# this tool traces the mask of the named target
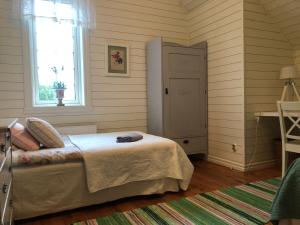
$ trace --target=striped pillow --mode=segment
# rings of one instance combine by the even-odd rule
[[[26,125],[28,130],[31,134],[37,140],[43,145],[48,148],[60,148],[64,147],[64,143],[62,138],[61,136],[55,128],[49,123],[48,122],[38,118],[31,117],[26,119]]]

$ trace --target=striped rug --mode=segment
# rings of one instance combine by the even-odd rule
[[[264,224],[268,222],[270,218],[270,209],[273,198],[280,183],[280,178],[275,178],[269,180],[250,183],[234,187],[226,188],[212,192],[200,194],[167,203],[163,203],[133,210],[121,213],[115,213],[110,216],[75,223],[72,225],[180,225],[211,225],[240,224],[238,225]]]

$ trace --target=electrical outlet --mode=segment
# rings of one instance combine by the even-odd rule
[[[236,146],[237,148],[237,144],[232,144],[232,151],[235,152],[237,151]]]

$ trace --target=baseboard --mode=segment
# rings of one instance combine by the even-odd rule
[[[273,166],[276,165],[276,160],[270,160],[252,163],[250,164],[252,165],[246,165],[229,160],[228,160],[214,156],[212,156],[208,155],[207,160],[210,162],[220,165],[236,170],[243,172],[251,171],[256,170],[268,168]]]
[[[207,161],[220,165],[233,169],[240,171],[244,171],[244,165],[233,161],[228,160],[214,156],[212,156],[208,155],[207,160]]]
[[[244,169],[245,173],[247,171],[251,171],[256,170],[268,168],[275,166],[277,164],[277,160],[273,159],[272,160],[268,160],[264,161],[251,163],[250,166],[248,163]]]

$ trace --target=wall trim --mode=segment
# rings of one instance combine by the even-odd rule
[[[252,165],[246,164],[246,165],[244,169],[245,172],[248,171],[258,170],[272,167],[276,165],[277,161],[276,159],[271,159],[273,160],[269,160],[257,162],[250,164]]]
[[[207,161],[220,165],[236,170],[243,172],[244,172],[263,169],[267,168],[272,167],[276,164],[276,160],[269,160],[258,162],[252,163],[250,166],[249,164],[243,165],[243,164],[217,157],[208,155]]]
[[[240,171],[244,171],[244,166],[243,164],[232,161],[222,158],[221,158],[214,156],[208,155],[207,160],[207,161],[220,165],[236,170]]]

